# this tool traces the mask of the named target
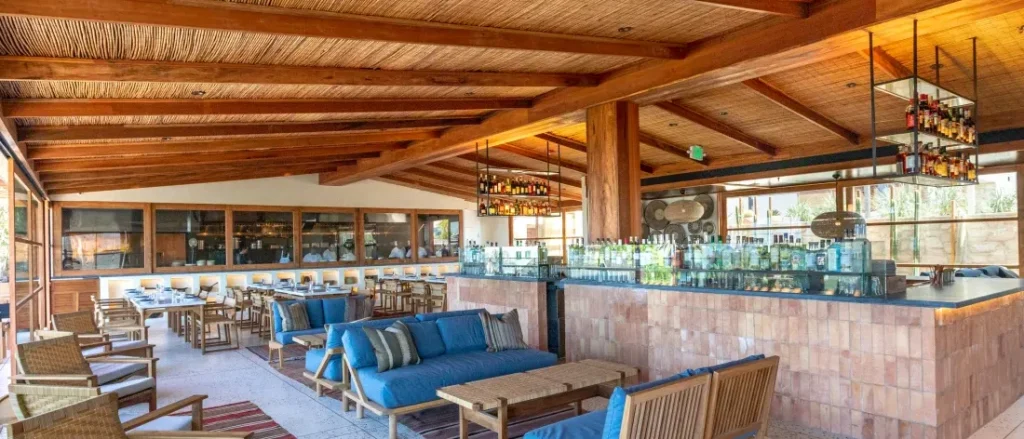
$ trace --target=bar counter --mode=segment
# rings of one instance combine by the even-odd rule
[[[605,284],[574,280],[563,281],[565,354],[568,361],[596,358],[639,366],[643,380],[659,379],[687,369],[712,365],[758,353],[782,357],[772,411],[773,417],[855,438],[905,437],[965,439],[1024,395],[1024,280],[958,278],[954,284],[939,288],[929,286],[911,287],[904,296],[886,299],[721,290],[704,290],[630,284]],[[517,308],[529,315],[527,322],[537,322],[542,286],[555,283],[546,281],[455,275],[448,278],[452,309],[487,308],[496,312]],[[532,329],[524,328],[532,340],[543,330]]]

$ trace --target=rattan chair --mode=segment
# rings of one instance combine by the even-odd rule
[[[16,358],[20,373],[12,378],[15,384],[46,384],[62,386],[95,388],[102,393],[118,393],[121,406],[128,406],[148,400],[150,412],[156,408],[156,358],[103,357],[87,358],[83,357],[76,335],[71,335],[18,344]],[[142,370],[146,370],[146,376],[134,376]]]
[[[114,350],[133,352],[127,355],[146,357],[152,357],[153,345],[147,343],[148,337],[148,330],[146,326],[124,324],[100,327],[93,319],[93,313],[86,311],[54,314],[51,320],[51,328],[56,331],[76,333],[82,346],[84,355],[89,356],[102,354],[107,351]],[[117,336],[121,335],[127,338],[111,340],[111,335]]]
[[[81,398],[78,402],[30,418],[17,421],[8,426],[8,437],[12,439],[112,439],[151,438],[176,439],[180,438],[235,439],[251,438],[254,433],[238,432],[169,431],[153,430],[164,425],[179,423],[169,414],[192,405],[192,417],[189,421],[190,426],[202,425],[201,403],[205,396],[194,396],[125,422],[121,421],[118,414],[117,396],[113,394],[105,394],[89,397],[86,391],[81,392],[67,392],[68,396],[58,393],[52,394],[57,398]],[[12,386],[12,396],[15,391]]]

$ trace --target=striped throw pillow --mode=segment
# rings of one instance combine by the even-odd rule
[[[484,311],[479,314],[483,326],[488,352],[497,352],[507,350],[511,350],[528,349],[529,347],[523,340],[522,331],[518,316],[517,310],[513,309],[499,318]]]
[[[282,332],[288,332],[300,330],[306,330],[310,329],[310,323],[305,305],[300,301],[289,304],[286,306],[282,306],[281,302],[275,302],[275,306],[277,306],[277,310],[282,320],[281,325]]]
[[[384,329],[380,329],[364,326],[363,330],[371,343],[376,357],[378,373],[392,369],[420,363],[420,358],[408,327],[405,323],[398,321],[391,326]]]

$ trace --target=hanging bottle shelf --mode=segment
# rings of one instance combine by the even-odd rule
[[[561,175],[561,164],[560,145],[557,151],[558,164],[555,170],[552,170],[550,158],[547,162],[547,170],[537,170],[521,168],[497,167],[490,167],[490,149],[488,140],[485,144],[485,167],[480,168],[480,161],[477,161],[478,186],[477,193],[478,217],[511,217],[522,216],[535,217],[560,215],[561,197],[561,178],[552,179]],[[477,144],[477,156],[481,155]],[[550,145],[546,150],[551,154]],[[554,186],[558,191],[552,191]]]
[[[918,78],[917,85],[917,95],[926,94],[930,96],[936,96],[940,102],[951,107],[958,107],[973,106],[976,102],[966,97],[962,96],[947,89],[936,85],[922,78]],[[915,99],[913,77],[908,77],[876,84],[875,89],[899,98],[905,101]]]

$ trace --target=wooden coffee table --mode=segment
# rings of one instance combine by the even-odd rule
[[[310,335],[300,335],[292,338],[293,342],[308,349],[324,348],[326,341],[326,334],[312,334]]]
[[[637,376],[637,369],[630,366],[598,360],[584,360],[579,362],[567,363],[550,367],[442,388],[437,391],[438,397],[459,405],[459,422],[460,438],[468,438],[468,423],[473,422],[497,433],[500,439],[508,439],[508,422],[510,418],[538,413],[555,407],[574,404],[578,416],[582,400],[598,396],[608,397],[615,386],[623,385],[628,378]]]

